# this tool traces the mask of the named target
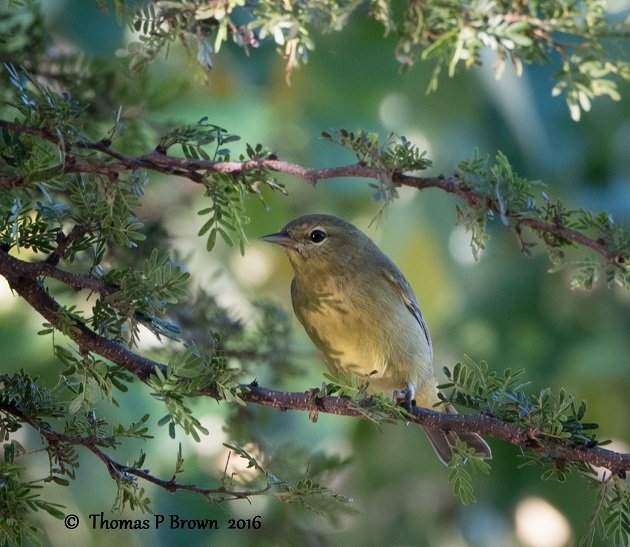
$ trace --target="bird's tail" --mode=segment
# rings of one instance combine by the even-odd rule
[[[492,459],[492,454],[491,449],[481,436],[475,433],[465,432],[458,433],[439,429],[425,428],[424,429],[440,461],[446,465],[452,460],[453,453],[452,448],[455,444],[457,439],[465,442],[469,447],[474,448],[477,453],[484,459]],[[451,404],[446,404],[445,408],[445,412],[452,414],[457,414],[457,410]]]

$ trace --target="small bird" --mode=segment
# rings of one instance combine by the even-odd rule
[[[448,413],[458,413],[451,404],[440,404],[432,363],[433,352],[430,334],[411,286],[397,267],[367,235],[353,225],[335,216],[320,214],[310,214],[294,219],[278,232],[259,238],[265,241],[281,245],[286,252],[295,274],[291,287],[292,304],[297,317],[320,352],[331,372],[350,371],[368,382],[368,393],[385,392],[397,399],[402,393],[410,405],[413,400],[418,406],[441,409]],[[452,446],[458,437],[485,458],[492,458],[491,449],[481,437],[474,433],[456,433],[424,427],[438,458],[447,465],[452,457]]]

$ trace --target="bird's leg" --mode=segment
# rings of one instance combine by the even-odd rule
[[[415,386],[411,384],[407,384],[401,391],[395,390],[393,394],[393,398],[397,403],[401,405],[412,415],[412,409],[415,405]]]
[[[318,405],[319,388],[312,388],[308,391],[310,402],[309,415],[309,419],[314,423],[316,423],[318,419],[319,403]]]

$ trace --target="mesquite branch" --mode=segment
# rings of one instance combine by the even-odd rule
[[[47,444],[47,448],[56,448],[62,445],[82,446],[95,455],[105,466],[110,476],[117,482],[139,478],[171,492],[182,490],[189,491],[211,499],[219,496],[223,499],[229,500],[240,499],[246,499],[252,496],[264,494],[268,492],[270,488],[269,484],[262,488],[254,490],[236,490],[222,486],[214,488],[202,487],[192,484],[177,482],[174,475],[168,480],[154,476],[146,470],[118,462],[112,458],[103,450],[103,446],[116,446],[116,441],[112,438],[99,438],[95,435],[69,435],[55,431],[48,425],[32,418],[16,408],[0,404],[0,411],[10,414],[27,423],[38,432]]]
[[[114,180],[124,171],[143,169],[185,178],[196,183],[203,183],[209,174],[216,173],[238,174],[260,169],[292,175],[314,185],[320,181],[335,178],[357,177],[378,180],[391,180],[392,185],[413,187],[418,189],[437,188],[460,197],[468,204],[474,206],[481,203],[490,211],[497,213],[501,210],[498,203],[481,194],[458,180],[442,176],[428,177],[414,176],[358,163],[342,166],[319,168],[311,168],[278,159],[273,156],[240,161],[218,161],[184,158],[168,155],[159,149],[140,156],[129,156],[114,150],[107,139],[96,142],[78,142],[72,147],[65,145],[63,162],[57,170],[47,170],[56,173],[88,173],[99,174]],[[539,233],[548,233],[591,249],[603,257],[610,263],[624,263],[628,258],[609,248],[604,241],[590,237],[582,232],[564,225],[560,221],[546,222],[537,218],[520,215],[512,220],[518,226],[526,226]],[[58,136],[46,129],[36,128],[0,119],[0,128],[33,136],[56,145],[61,144]],[[28,184],[33,181],[23,177],[0,176],[0,189]],[[92,155],[82,155],[82,151],[89,151]]]
[[[573,460],[605,468],[614,474],[623,477],[630,468],[630,454],[618,453],[595,446],[571,446],[549,441],[535,429],[503,421],[488,415],[458,415],[446,414],[414,406],[412,421],[420,425],[460,432],[471,431],[486,435],[553,456],[557,460]],[[60,329],[62,324],[59,314],[60,306],[41,283],[40,276],[49,276],[64,282],[74,288],[86,287],[97,290],[81,276],[65,279],[66,275],[48,263],[27,263],[9,255],[6,250],[0,248],[0,274],[6,278],[12,290],[22,297],[51,324]],[[317,397],[312,392],[285,392],[265,388],[254,384],[242,386],[240,397],[246,402],[272,407],[282,411],[291,410],[308,411],[312,419],[320,412],[366,419],[366,410],[350,399],[329,396]],[[76,328],[67,333],[83,352],[92,352],[131,372],[143,381],[147,381],[156,368],[166,371],[165,365],[142,356],[113,341],[99,335],[76,318]],[[109,471],[130,472],[109,461],[99,447],[97,456],[106,463]],[[138,473],[133,474],[166,488],[178,488],[170,481],[163,481]],[[215,399],[221,399],[218,393],[212,386],[204,389],[204,394]],[[81,443],[96,453],[97,446],[91,446],[89,440]]]

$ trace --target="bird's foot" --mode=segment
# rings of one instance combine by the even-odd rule
[[[398,404],[402,406],[411,414],[414,412],[412,410],[415,405],[415,390],[411,386],[407,386],[407,387],[399,391],[395,390],[393,394],[393,398]]]
[[[318,403],[319,392],[319,388],[312,388],[306,393],[308,393],[310,401],[309,415],[309,419],[314,423],[316,423],[318,419],[319,404]]]

